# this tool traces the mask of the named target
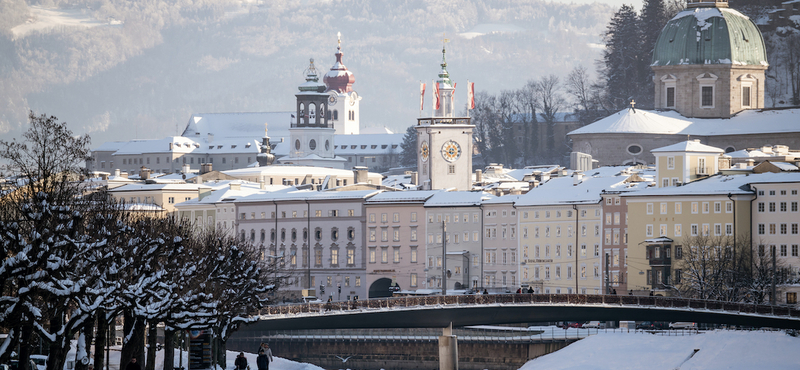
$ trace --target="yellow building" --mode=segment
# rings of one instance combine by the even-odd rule
[[[125,203],[128,210],[132,211],[153,212],[160,214],[172,213],[175,209],[175,204],[193,199],[212,190],[212,188],[207,186],[195,184],[143,184],[139,183],[126,185],[110,190],[109,193],[112,199]]]
[[[727,158],[720,156],[725,152],[721,149],[703,144],[698,140],[690,140],[651,150],[655,157],[658,176],[657,187],[677,186],[707,177],[729,167]]]

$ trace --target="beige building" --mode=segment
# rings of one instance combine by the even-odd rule
[[[109,190],[109,194],[114,200],[125,203],[128,209],[134,211],[139,211],[156,212],[162,214],[171,213],[175,211],[175,204],[197,198],[213,191],[210,186],[194,184],[144,184],[138,183],[125,185]]]
[[[653,291],[657,294],[669,294],[670,287],[686,283],[684,257],[698,238],[706,238],[710,241],[736,245],[736,238],[749,233],[750,217],[749,208],[753,193],[746,189],[748,176],[717,176],[677,187],[653,188],[622,195],[628,207],[628,289],[637,292]]]
[[[676,186],[707,177],[729,167],[729,161],[720,156],[725,152],[721,149],[702,144],[699,140],[691,140],[652,150],[656,160],[656,168],[658,176],[657,187],[663,187]],[[720,162],[724,163],[720,167]]]

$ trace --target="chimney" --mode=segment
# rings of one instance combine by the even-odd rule
[[[214,134],[210,133],[208,133],[208,135],[207,142],[209,143],[213,143],[214,138]]]
[[[230,188],[230,190],[237,190],[235,191],[241,190],[241,183],[233,183],[233,182],[229,184]]]
[[[574,178],[573,185],[574,186],[576,186],[582,183],[583,178],[583,174],[580,172],[575,172],[573,175],[573,180]]]
[[[260,188],[261,190],[265,190],[266,188],[266,183],[262,182],[260,182]]]
[[[483,179],[482,178],[482,170],[478,169],[475,172],[475,182],[478,183],[482,183]]]
[[[354,183],[358,184],[359,183],[367,183],[368,181],[368,171],[367,167],[363,166],[355,166],[354,168],[353,166],[354,176]]]
[[[123,178],[128,179],[128,174],[127,172],[123,172],[119,175]]]
[[[416,185],[418,185],[418,172],[414,171],[412,171],[411,174],[411,184]]]
[[[108,180],[108,176],[109,178],[108,174],[104,173],[103,173],[101,174],[100,175],[101,179],[104,180]]]
[[[200,176],[207,173],[212,172],[212,164],[210,163],[203,163],[205,164],[201,164]]]
[[[188,164],[183,164],[181,170],[182,173],[184,174],[188,174],[190,170],[190,165]]]
[[[751,158],[747,158],[745,162],[748,167],[750,167],[754,166],[755,160]]]
[[[115,169],[114,171],[114,175],[115,177],[119,177],[121,176],[121,172],[120,169]]]
[[[140,168],[139,175],[140,179],[145,180],[149,179],[150,177],[151,170],[147,169],[147,168],[143,166]]]

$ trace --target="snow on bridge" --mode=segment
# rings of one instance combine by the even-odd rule
[[[455,326],[507,324],[512,323],[597,320],[602,321],[682,321],[712,323],[758,327],[800,329],[800,310],[791,307],[652,296],[585,295],[564,294],[493,294],[489,295],[461,295],[389,298],[360,301],[336,302],[270,306],[262,310],[259,320],[248,325],[245,330],[368,328],[424,328]]]

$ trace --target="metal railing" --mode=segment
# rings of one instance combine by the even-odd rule
[[[261,310],[260,315],[291,315],[307,313],[323,313],[333,311],[357,311],[373,309],[421,307],[430,306],[455,305],[523,304],[563,304],[641,306],[664,308],[676,308],[699,309],[800,318],[800,310],[789,306],[767,305],[736,302],[729,302],[669,297],[648,296],[568,294],[476,294],[474,295],[457,295],[414,297],[395,297],[353,301],[318,303],[309,303],[268,306]]]

